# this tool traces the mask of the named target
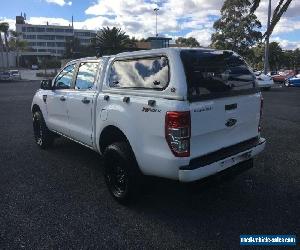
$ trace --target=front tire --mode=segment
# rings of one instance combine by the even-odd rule
[[[41,111],[37,111],[33,113],[33,129],[35,141],[38,146],[42,149],[46,149],[53,145],[54,137],[53,133],[47,128],[47,127],[42,114]]]
[[[110,193],[119,203],[123,204],[127,204],[133,201],[138,197],[140,188],[140,184],[141,174],[139,171],[138,166],[133,153],[129,144],[125,142],[117,142],[108,146],[105,151],[104,156],[105,169],[104,171],[105,181]]]

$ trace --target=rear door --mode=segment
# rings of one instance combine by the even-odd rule
[[[192,130],[191,137],[191,157],[197,157],[253,138],[258,135],[258,129],[260,114],[260,95],[255,85],[255,77],[249,69],[244,61],[237,55],[231,52],[227,52],[208,50],[191,51],[187,50],[181,52],[181,57],[184,65],[188,87],[188,96],[190,101],[191,121]]]
[[[85,144],[89,146],[93,145],[93,134],[94,129],[93,122],[94,99],[96,95],[95,80],[99,64],[99,61],[90,61],[86,62],[82,62],[79,64],[77,73],[75,79],[74,83],[75,89],[70,93],[67,105],[68,109],[70,137]]]

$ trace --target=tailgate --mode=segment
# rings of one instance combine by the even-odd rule
[[[194,102],[190,104],[191,118],[191,158],[193,158],[210,153],[229,146],[245,141],[254,137],[258,136],[258,128],[260,116],[260,100],[261,96],[258,94],[233,96],[226,98],[222,98],[198,102]]]
[[[181,57],[185,71],[188,90],[188,98],[190,102],[191,122],[191,158],[197,157],[231,146],[258,136],[258,128],[260,117],[261,94],[257,91],[255,76],[246,63],[240,56],[230,51],[204,50],[181,50]]]

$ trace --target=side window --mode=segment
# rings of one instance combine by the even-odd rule
[[[109,86],[112,88],[142,88],[162,90],[168,85],[169,79],[169,70],[168,59],[164,56],[159,57],[145,58],[127,60],[118,60],[113,63],[111,70],[109,82]]]
[[[75,64],[71,64],[73,65],[69,65],[62,70],[55,80],[55,81],[54,85],[56,89],[68,89],[71,87],[72,81],[73,76],[75,68]]]
[[[90,89],[93,87],[97,71],[98,67],[99,64],[96,62],[84,62],[79,65],[79,67],[75,83],[75,89],[80,90]]]

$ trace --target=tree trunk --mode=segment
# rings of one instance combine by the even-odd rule
[[[19,68],[19,49],[17,49],[16,53],[17,51],[17,63],[16,61],[17,65],[17,68]]]
[[[9,54],[8,44],[7,33],[4,33],[5,44],[6,52],[7,65],[7,69],[9,69],[10,64],[9,63],[9,56],[8,52]]]
[[[3,40],[2,41],[1,31],[0,33],[0,45],[1,59],[2,64],[1,68],[2,68],[6,67],[4,65],[4,57],[3,53],[4,49]]]

